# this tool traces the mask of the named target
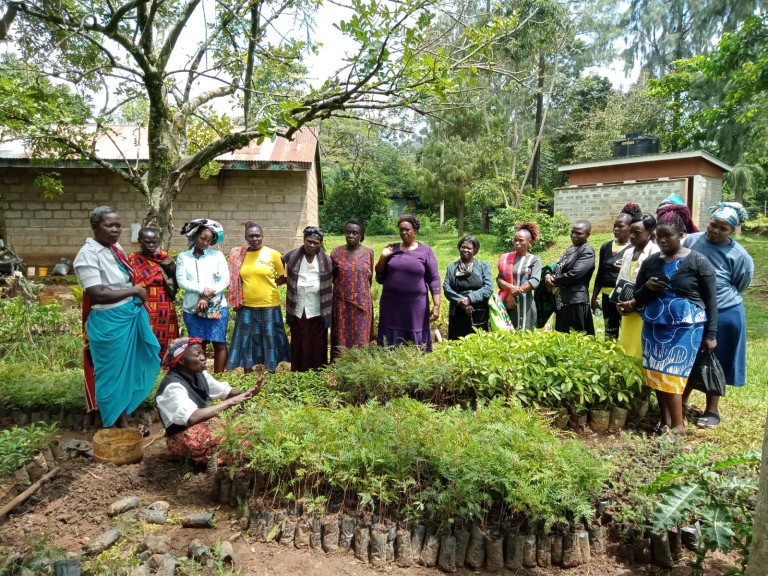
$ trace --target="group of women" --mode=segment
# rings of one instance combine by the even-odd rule
[[[190,239],[190,249],[178,255],[176,274],[178,285],[185,290],[184,319],[189,335],[200,339],[203,348],[210,341],[214,348],[214,373],[241,368],[248,373],[259,364],[274,372],[280,363],[290,361],[293,371],[305,371],[319,368],[328,363],[328,331],[330,327],[333,356],[343,348],[366,344],[371,341],[373,332],[373,308],[371,289],[374,268],[372,251],[361,244],[364,239],[364,227],[359,221],[351,220],[345,226],[346,243],[327,254],[322,245],[324,234],[318,227],[310,226],[304,229],[302,246],[283,254],[264,245],[264,231],[260,225],[250,221],[245,224],[245,246],[233,247],[227,260],[221,251],[210,248],[222,238],[219,224],[209,218],[187,222],[182,230]],[[227,349],[228,307],[235,311],[234,331]],[[283,317],[278,289],[282,285],[286,285],[285,323]],[[285,324],[290,327],[290,341],[286,333]]]
[[[187,222],[182,229],[190,244],[175,260],[158,248],[158,232],[148,227],[139,232],[140,250],[128,257],[119,245],[120,223],[116,211],[102,206],[90,213],[94,237],[88,239],[73,264],[84,291],[83,314],[88,408],[99,406],[105,426],[121,425],[152,389],[163,356],[166,366],[189,377],[181,385],[201,411],[214,396],[237,404],[259,391],[237,392],[208,375],[198,378],[199,351],[213,344],[213,373],[240,368],[249,371],[260,365],[273,372],[285,360],[298,372],[318,368],[328,363],[329,328],[332,359],[348,348],[370,344],[395,345],[411,342],[429,352],[433,346],[430,325],[440,313],[441,281],[433,249],[417,240],[420,222],[409,214],[397,220],[401,242],[386,245],[375,264],[374,251],[364,246],[364,224],[352,219],[344,225],[345,244],[325,253],[321,229],[310,226],[303,231],[303,245],[283,255],[264,245],[264,229],[253,221],[245,224],[245,245],[233,248],[227,260],[215,247],[225,237],[220,223],[204,218]],[[602,245],[591,302],[587,291],[595,266],[595,251],[587,244],[592,225],[583,219],[572,224],[571,245],[554,265],[543,270],[541,260],[529,252],[540,236],[536,225],[525,221],[517,225],[513,251],[499,256],[495,297],[490,264],[476,258],[481,243],[473,236],[464,236],[457,245],[458,259],[448,266],[441,289],[449,303],[449,339],[487,329],[492,298],[502,303],[514,329],[529,330],[541,325],[537,299],[542,282],[555,306],[555,330],[594,333],[591,311],[603,310],[607,337],[618,338],[627,353],[642,359],[646,383],[656,391],[662,411],[661,430],[683,431],[683,404],[692,390],[686,384],[698,352],[715,352],[731,385],[745,384],[745,319],[741,294],[749,285],[754,269],[751,257],[731,236],[747,215],[740,204],[724,202],[710,208],[711,219],[706,232],[696,233],[687,206],[665,201],[654,217],[627,203],[614,222],[614,240]],[[195,413],[191,405],[169,400],[157,405],[176,406],[163,414],[169,430]],[[715,427],[720,421],[717,396],[709,396],[699,426]],[[183,320],[189,336],[181,345],[174,303],[177,288],[184,289]],[[382,285],[378,331],[374,338],[373,277]],[[284,326],[278,287],[287,285],[285,319],[290,328],[290,342]],[[227,348],[227,326],[230,306],[235,312],[234,332]]]
[[[684,432],[684,406],[692,390],[688,380],[695,363],[713,352],[722,365],[727,385],[742,386],[746,383],[746,322],[741,294],[750,284],[754,271],[753,261],[744,248],[730,236],[748,216],[742,205],[731,202],[721,202],[709,208],[710,220],[705,232],[697,232],[688,208],[680,202],[668,201],[660,205],[655,216],[643,212],[634,204],[626,204],[614,223],[614,240],[601,246],[599,267],[591,304],[593,310],[603,308],[607,337],[618,338],[627,354],[642,359],[645,383],[656,392],[661,411],[658,433],[672,431],[678,434]],[[698,427],[711,428],[720,424],[719,396],[708,394],[706,409],[696,421]],[[602,304],[596,297],[602,293]]]

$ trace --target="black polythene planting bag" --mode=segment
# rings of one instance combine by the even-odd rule
[[[689,377],[689,382],[692,387],[709,395],[720,396],[725,396],[726,392],[726,383],[724,373],[721,364],[714,353],[699,350],[697,357]]]

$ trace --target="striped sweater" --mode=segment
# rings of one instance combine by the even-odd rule
[[[282,258],[285,264],[287,281],[286,310],[286,321],[290,326],[296,314],[297,298],[297,286],[301,262],[304,257],[304,248],[300,247],[286,253]],[[331,258],[321,248],[315,256],[318,260],[320,279],[320,294],[321,314],[325,328],[330,328],[332,316],[332,274],[333,270]]]

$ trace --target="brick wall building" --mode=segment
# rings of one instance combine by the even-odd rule
[[[654,213],[660,201],[672,193],[681,197],[691,210],[694,220],[702,230],[709,220],[706,208],[721,200],[723,174],[732,168],[703,150],[622,158],[560,167],[559,171],[568,173],[570,186],[555,190],[555,211],[561,211],[570,220],[587,219],[592,222],[594,231],[603,232],[610,231],[615,217],[626,202],[638,203],[644,211]]]
[[[318,198],[321,184],[317,138],[314,130],[304,128],[291,142],[281,139],[248,147],[219,158],[225,166],[218,175],[205,180],[198,177],[190,178],[174,203],[175,231],[171,247],[175,252],[187,248],[185,240],[178,232],[184,222],[192,218],[207,217],[220,221],[225,229],[224,252],[244,243],[243,222],[251,220],[263,225],[266,245],[283,252],[300,245],[304,226],[318,224]],[[120,242],[129,251],[137,250],[138,244],[131,241],[131,225],[140,225],[146,213],[146,199],[134,188],[117,176],[102,168],[86,166],[79,162],[65,162],[55,167],[64,185],[64,194],[54,199],[46,199],[33,182],[37,176],[51,170],[30,166],[29,160],[9,147],[0,147],[0,236],[12,243],[28,265],[51,265],[64,255],[72,259],[91,232],[88,220],[89,211],[100,205],[110,205],[119,212],[124,229]]]

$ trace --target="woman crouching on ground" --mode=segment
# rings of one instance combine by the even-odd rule
[[[201,338],[178,338],[170,344],[162,365],[168,371],[157,390],[156,402],[161,421],[166,431],[168,449],[174,456],[186,456],[197,462],[206,462],[212,454],[217,444],[212,430],[218,422],[217,415],[228,408],[241,404],[259,393],[265,381],[262,370],[253,388],[246,391],[233,389],[228,383],[216,380],[205,370],[206,358]],[[217,404],[209,406],[211,400],[223,400]]]

